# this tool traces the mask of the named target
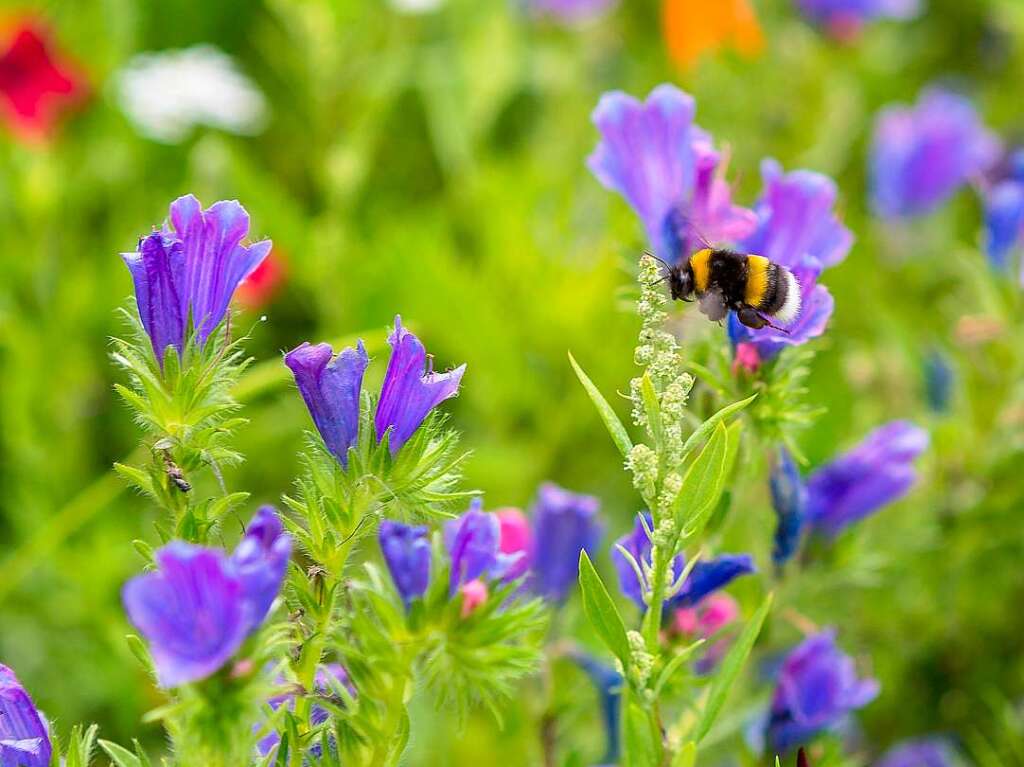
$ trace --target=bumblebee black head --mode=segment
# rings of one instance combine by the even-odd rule
[[[689,269],[685,267],[674,266],[669,268],[667,277],[669,285],[671,299],[676,300],[690,301],[694,288],[692,275]]]

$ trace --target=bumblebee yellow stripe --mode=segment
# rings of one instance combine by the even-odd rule
[[[765,296],[768,286],[768,270],[771,262],[765,257],[750,254],[747,259],[748,272],[745,293],[745,302],[749,305],[755,307],[759,306]]]
[[[712,251],[708,248],[704,248],[694,253],[690,258],[689,263],[694,279],[694,286],[697,292],[703,292],[707,290],[709,282],[709,268],[710,258]]]

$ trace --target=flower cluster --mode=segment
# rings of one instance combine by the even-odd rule
[[[778,752],[784,752],[808,740],[819,732],[839,724],[848,713],[866,705],[878,695],[880,687],[875,680],[858,678],[853,660],[835,646],[835,631],[825,631],[806,639],[786,656],[779,673],[766,728],[768,746]]]
[[[160,684],[166,688],[202,680],[220,669],[235,654],[247,637],[262,624],[281,587],[292,549],[292,543],[273,507],[263,507],[257,512],[235,550],[229,557],[223,550],[175,541],[158,550],[155,555],[157,570],[135,577],[124,586],[123,601],[130,619],[148,640]]]
[[[205,211],[193,194],[176,199],[170,206],[169,221],[159,230],[140,239],[137,252],[121,254],[132,275],[139,315],[157,358],[162,363],[166,349],[173,346],[181,355],[191,327],[198,345],[202,346],[225,317],[232,297],[239,284],[258,267],[271,249],[270,240],[264,240],[249,246],[241,245],[249,231],[249,215],[237,201],[219,201]]]
[[[893,421],[873,431],[855,447],[818,468],[803,481],[787,451],[782,451],[773,471],[771,482],[773,502],[778,518],[773,559],[781,565],[795,553],[802,533],[806,528],[833,538],[848,526],[907,494],[918,477],[913,462],[928,447],[928,433],[907,421]]]
[[[369,360],[362,343],[345,349],[335,356],[330,345],[325,343],[313,345],[306,342],[286,354],[285,363],[291,370],[316,427],[327,447],[343,467],[348,467],[348,451],[355,443],[358,436],[362,379]],[[424,347],[417,337],[402,326],[400,317],[396,316],[394,330],[388,339],[392,353],[381,389],[374,420],[377,442],[387,439],[390,452],[395,455],[419,427],[431,410],[443,401],[456,395],[465,369],[465,364],[447,373],[437,373],[427,367],[428,358]]]

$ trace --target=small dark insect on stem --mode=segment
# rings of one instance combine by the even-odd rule
[[[186,480],[182,471],[171,457],[169,451],[162,451],[162,456],[166,473],[169,479],[180,492],[187,493],[192,490],[191,484]]]

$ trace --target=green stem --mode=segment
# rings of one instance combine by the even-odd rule
[[[669,567],[673,554],[660,549],[657,545],[653,545],[652,550],[651,599],[643,624],[643,631],[647,646],[648,652],[655,656],[660,654],[660,632],[665,596],[668,587]]]

